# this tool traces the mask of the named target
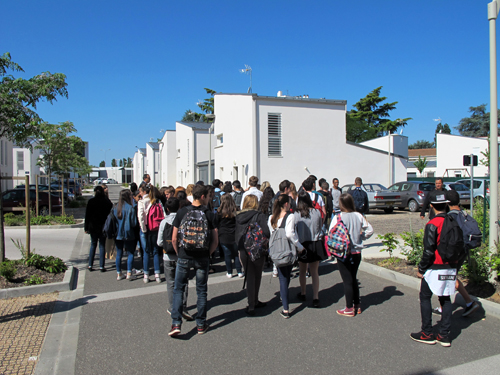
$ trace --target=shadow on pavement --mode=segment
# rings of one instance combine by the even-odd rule
[[[404,296],[404,293],[398,290],[397,290],[396,286],[387,286],[381,291],[375,292],[361,297],[363,310],[366,310],[372,306],[380,305],[389,300],[395,296]]]

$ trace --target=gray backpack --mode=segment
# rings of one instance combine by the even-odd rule
[[[269,242],[269,254],[271,259],[276,266],[277,267],[281,267],[293,265],[297,259],[297,254],[296,250],[295,245],[288,240],[285,229],[287,217],[291,213],[287,213],[283,218],[281,224],[271,235]]]

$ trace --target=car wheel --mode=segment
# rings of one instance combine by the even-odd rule
[[[43,206],[39,208],[39,215],[42,216],[47,216],[49,215],[49,211],[48,206]]]
[[[408,207],[411,212],[417,212],[419,208],[418,203],[414,200],[410,200],[408,204]]]
[[[392,208],[384,208],[384,212],[387,214],[393,213],[394,209]]]

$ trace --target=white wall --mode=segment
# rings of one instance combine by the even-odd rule
[[[146,154],[145,173],[149,174],[151,178],[151,183],[155,186],[160,184],[159,169],[159,149],[156,145],[156,143],[150,144],[152,143],[146,143]]]
[[[161,167],[160,169],[161,171],[160,182],[160,187],[164,186],[173,185],[176,183],[176,158],[177,154],[176,145],[176,134],[174,130],[166,130],[162,139],[163,145],[159,144],[161,162],[160,160]]]
[[[143,152],[139,150],[134,154],[133,161],[133,173],[132,180],[138,184],[138,185],[143,181],[142,179],[145,172],[145,156]]]
[[[193,145],[194,133],[191,127],[180,122],[176,122],[176,147],[177,151],[176,162],[176,184],[173,186],[186,186],[194,181],[194,165],[193,161],[194,157]]]
[[[35,182],[35,175],[45,174],[45,172],[36,164],[40,156],[40,150],[34,148],[32,152],[26,148],[15,147],[15,145],[12,149],[12,172],[13,176],[21,177],[30,176],[30,184]],[[20,169],[18,164],[20,153],[24,154],[23,155],[23,165]],[[21,182],[17,181],[14,185],[20,184]]]

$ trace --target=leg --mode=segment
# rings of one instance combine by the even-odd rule
[[[115,240],[116,249],[117,251],[115,264],[116,266],[116,270],[119,276],[121,273],[121,263],[123,252],[124,241],[122,240]]]
[[[172,311],[175,281],[176,269],[176,261],[164,261],[164,270],[166,282],[167,292],[167,307],[168,311]]]
[[[452,313],[452,305],[450,296],[439,296],[439,301],[442,308],[442,313],[440,330],[440,334],[443,336],[448,336],[450,330]]]
[[[431,302],[432,292],[430,289],[428,284],[425,279],[422,279],[421,284],[420,295],[419,293],[420,301],[421,317],[422,323],[421,330],[428,335],[432,335],[432,309]]]
[[[234,244],[233,245],[232,252],[232,256],[234,259],[235,267],[238,274],[240,274],[243,272],[242,268],[242,264],[241,264],[236,243]]]
[[[100,268],[103,269],[104,269],[105,265],[105,251],[106,237],[102,235],[99,237],[98,243],[99,241],[99,250],[100,264]]]
[[[157,244],[158,235],[158,231],[152,231],[148,233],[148,236],[149,240],[148,247],[152,250],[154,267],[155,276],[159,278],[160,272],[160,249]]]
[[[314,262],[309,264],[309,269],[311,274],[313,290],[313,299],[318,301],[319,297],[319,261]]]
[[[171,312],[172,320],[172,325],[181,325],[182,321],[182,309],[183,291],[186,286],[188,280],[188,276],[190,267],[190,262],[186,259],[178,259],[175,274],[175,280],[173,298],[173,304]]]
[[[248,305],[248,310],[252,312],[255,308],[256,299],[255,294],[255,267],[253,263],[249,258],[247,254],[244,250],[240,250],[240,254],[243,264],[245,264],[246,281],[246,285]]]
[[[254,262],[254,283],[255,297],[254,301],[255,305],[259,302],[259,293],[261,282],[263,269],[264,267],[265,259],[266,258],[262,257],[261,258]]]
[[[224,254],[225,263],[226,267],[227,274],[231,275],[232,273],[232,247],[229,246],[225,244],[220,244],[220,248],[221,247]]]
[[[284,267],[279,267],[278,269],[278,273],[280,284],[280,293],[282,301],[284,313],[289,311],[289,305],[288,301],[289,293],[288,287],[289,287],[292,266],[286,266]]]
[[[90,236],[91,240],[91,244],[89,252],[89,258],[88,267],[92,269],[93,265],[95,255],[96,247],[97,247],[98,235],[94,234],[91,233]]]
[[[194,260],[194,265],[196,272],[196,279],[197,301],[197,309],[196,322],[198,327],[204,326],[206,322],[207,310],[207,293],[208,289],[207,284],[209,272],[209,268],[210,262],[208,258],[203,258]]]
[[[299,279],[301,290],[301,295],[305,297],[306,293],[306,276],[308,264],[303,262],[299,261]]]
[[[351,309],[353,306],[352,301],[353,303],[353,284],[352,275],[350,271],[350,263],[347,258],[344,262],[340,261],[337,261],[338,269],[343,281],[345,293],[346,307],[347,309]]]
[[[353,283],[353,302],[355,305],[359,305],[360,303],[359,284],[357,278],[357,274],[359,267],[359,266],[361,259],[361,254],[355,254],[350,258],[352,258],[351,265],[351,271]]]
[[[143,251],[143,259],[144,277],[147,278],[149,274],[149,250],[147,247],[146,233],[140,231],[140,240],[142,245]]]
[[[126,241],[125,242],[125,249],[128,253],[127,266],[127,274],[131,274],[132,273],[133,263],[135,248],[135,240],[128,240]]]
[[[456,284],[456,288],[460,294],[464,299],[464,300],[468,306],[470,304],[473,302],[470,296],[466,290],[462,282],[457,277]]]

